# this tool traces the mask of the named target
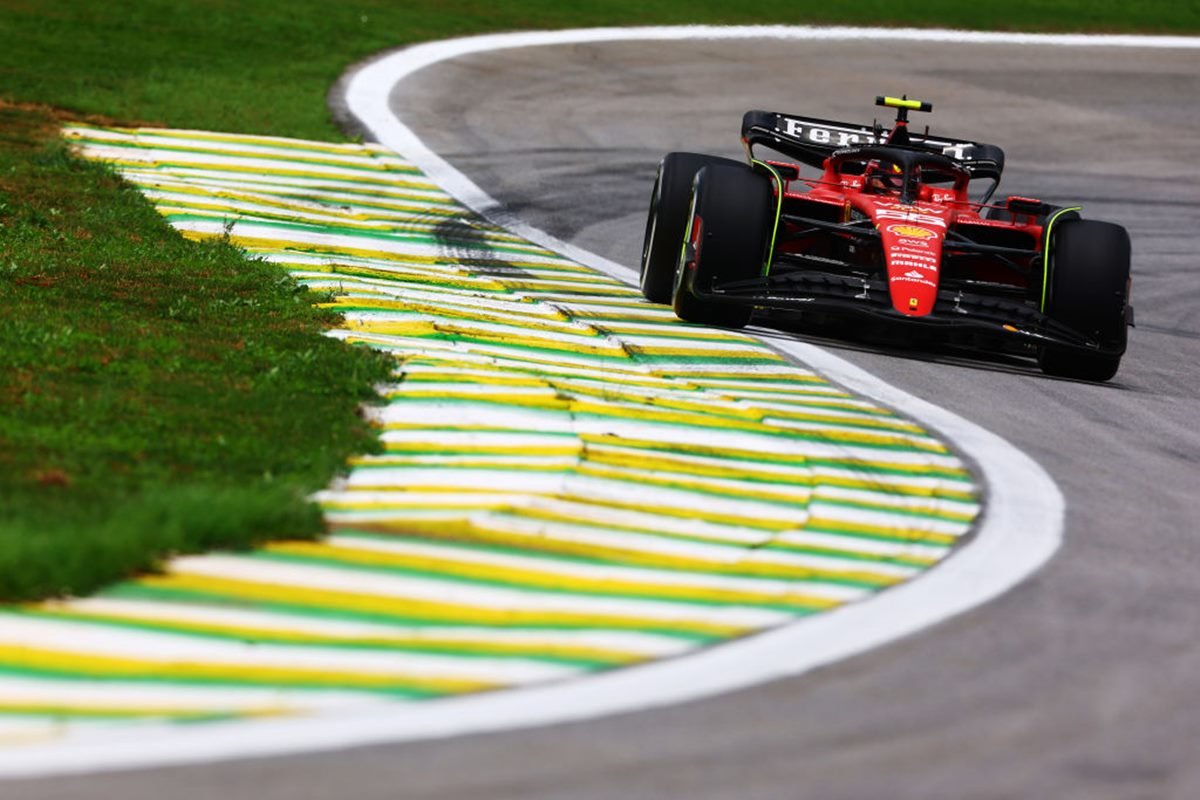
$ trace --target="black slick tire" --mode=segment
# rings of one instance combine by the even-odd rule
[[[658,303],[670,303],[686,225],[694,178],[703,167],[714,163],[741,167],[740,162],[720,157],[684,152],[673,152],[666,155],[659,164],[648,213],[640,269],[640,287],[645,299]]]
[[[750,305],[707,296],[713,285],[754,278],[761,275],[775,220],[775,203],[770,179],[744,165],[729,166],[717,164],[704,167],[696,176],[684,246],[676,279],[672,302],[676,314],[685,321],[731,328],[742,328],[748,323],[753,309]]]
[[[1109,353],[1100,353],[1046,344],[1040,349],[1038,359],[1042,371],[1050,375],[1090,381],[1107,381],[1117,373],[1127,340],[1127,310],[1130,275],[1130,238],[1123,227],[1107,222],[1069,218],[1055,227],[1052,240],[1047,245],[1049,272],[1045,311],[1050,317],[1101,344]]]

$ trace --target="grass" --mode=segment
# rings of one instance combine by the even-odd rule
[[[313,299],[275,266],[250,260],[221,240],[198,245],[175,234],[143,198],[104,167],[72,158],[56,134],[55,120],[46,110],[0,107],[0,408],[0,596],[13,600],[87,590],[116,577],[152,567],[163,554],[251,544],[269,538],[314,536],[322,530],[320,515],[304,496],[325,484],[351,452],[371,450],[375,437],[354,412],[371,395],[371,384],[387,378],[389,364],[368,350],[347,347],[319,334],[335,317],[313,308]]]
[[[373,438],[354,410],[388,369],[383,358],[320,336],[333,317],[312,307],[311,298],[273,267],[248,260],[226,243],[193,244],[174,234],[143,198],[104,168],[73,159],[54,133],[61,111],[14,105],[32,103],[115,120],[331,140],[341,138],[324,104],[328,89],[349,64],[383,49],[422,40],[501,30],[628,24],[734,23],[871,24],[1062,31],[1200,32],[1200,7],[1167,1],[1008,0],[1002,4],[964,4],[957,0],[821,2],[766,0],[739,8],[716,0],[609,0],[602,2],[435,0],[330,2],[321,0],[114,0],[104,4],[81,0],[0,0],[0,354],[0,599],[14,600],[82,592],[130,573],[153,568],[165,555],[320,533],[320,516],[304,495],[329,481],[349,454],[371,449]]]
[[[342,3],[317,0],[117,0],[101,3],[84,0],[0,0],[0,96],[130,120],[145,119],[175,126],[328,139],[339,137],[324,106],[327,90],[349,64],[384,49],[423,40],[499,30],[635,24],[728,23],[828,23],[937,26],[981,29],[1200,32],[1200,5],[1169,0],[1061,0],[1007,0],[1002,3],[964,3],[959,0],[832,0],[763,0],[742,6],[717,0],[613,0],[567,3],[556,0],[514,0],[502,3],[467,0],[358,0]]]

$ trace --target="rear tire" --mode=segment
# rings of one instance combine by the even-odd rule
[[[775,202],[770,179],[743,165],[718,165],[705,166],[696,176],[685,242],[673,294],[673,306],[677,316],[686,321],[732,328],[744,327],[750,319],[753,306],[700,296],[709,292],[713,285],[754,278],[762,274],[775,219]]]
[[[699,170],[710,164],[719,164],[741,167],[741,163],[730,159],[694,153],[674,152],[666,155],[660,162],[651,198],[644,239],[640,272],[640,286],[644,297],[652,302],[670,304],[685,229],[688,223],[688,213],[694,179]]]
[[[1117,353],[1113,354],[1094,353],[1051,345],[1044,345],[1039,352],[1039,365],[1045,374],[1092,381],[1107,381],[1116,374],[1127,343],[1126,313],[1130,275],[1130,240],[1125,228],[1111,223],[1078,219],[1069,219],[1058,224],[1047,247],[1050,274],[1046,313],[1053,319],[1072,328]]]

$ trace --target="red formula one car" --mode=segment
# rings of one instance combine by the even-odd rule
[[[746,112],[741,133],[750,164],[712,156],[675,152],[662,159],[652,195],[641,262],[641,291],[651,302],[670,303],[683,320],[729,327],[744,327],[755,308],[792,311],[815,323],[848,316],[939,330],[938,337],[951,343],[1035,356],[1044,373],[1102,382],[1116,374],[1133,319],[1130,293],[1130,241],[1124,227],[1081,218],[1079,207],[1061,207],[1018,195],[990,205],[1004,167],[1004,151],[993,145],[909,131],[908,112],[932,110],[929,104],[904,98],[878,97],[875,104],[898,109],[891,129],[763,111]],[[788,160],[765,158],[763,149]],[[821,171],[804,175],[804,165]]]

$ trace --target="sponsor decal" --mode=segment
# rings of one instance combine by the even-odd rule
[[[917,278],[925,278],[924,274],[916,270],[911,270],[905,274],[906,277]]]
[[[816,124],[802,120],[778,115],[776,126],[778,130],[791,137],[806,139],[814,143],[844,147],[855,144],[875,144],[886,140],[886,136],[882,139],[878,139],[871,133],[858,129]],[[974,144],[962,142],[951,142],[930,137],[912,134],[911,138],[916,143],[941,149],[944,155],[957,160],[969,158],[974,148]]]
[[[899,250],[893,248],[889,250],[889,260],[895,261],[899,260],[903,260],[909,263],[918,264],[932,268],[934,268],[938,265],[938,261],[934,257],[918,253],[912,253]]]
[[[937,274],[938,270],[937,265],[913,261],[897,258],[892,258],[889,262],[894,269],[911,268],[925,270],[924,274]]]
[[[915,239],[930,239],[935,238],[939,235],[935,232],[923,227],[915,225],[908,225],[894,224],[888,226],[887,230],[892,233],[898,236]]]
[[[897,244],[891,249],[898,250],[910,250],[914,248],[919,248],[924,250],[928,250],[930,246],[927,241],[916,239],[908,239]]]
[[[896,276],[891,279],[891,283],[914,283],[936,288],[937,284],[933,281],[925,278],[919,278],[911,277],[908,275],[902,275],[900,276]]]
[[[919,251],[919,249],[912,249],[899,244],[894,247],[888,247],[888,254],[901,258],[910,258],[916,261],[927,261],[931,264],[937,264],[937,258],[929,254],[929,251]]]
[[[891,209],[877,208],[876,213],[876,218],[880,220],[892,219],[914,223],[918,225],[929,225],[944,228],[948,227],[946,221],[939,217],[929,214],[899,211]]]
[[[816,125],[789,118],[781,118],[783,134],[802,139],[806,139],[812,143],[840,148],[857,144],[873,144],[878,142],[873,135],[863,132]]]

